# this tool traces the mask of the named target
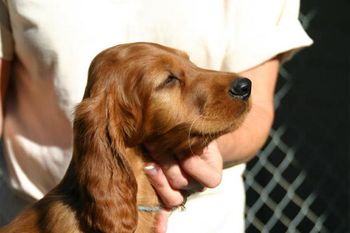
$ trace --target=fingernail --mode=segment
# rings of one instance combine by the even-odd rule
[[[152,164],[145,166],[144,169],[145,173],[151,176],[153,176],[157,175],[157,171],[156,167]]]

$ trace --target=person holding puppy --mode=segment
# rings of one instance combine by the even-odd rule
[[[291,0],[266,1],[250,0],[210,1],[182,0],[178,1],[150,0],[117,1],[107,0],[98,3],[82,1],[45,1],[1,0],[0,5],[0,44],[1,96],[2,112],[0,116],[3,150],[0,159],[4,175],[0,182],[0,220],[2,225],[8,221],[19,211],[29,204],[40,198],[60,181],[69,163],[71,155],[73,108],[82,98],[86,82],[87,70],[92,58],[103,49],[117,44],[139,41],[154,42],[186,51],[196,65],[210,69],[236,72],[252,80],[252,108],[242,126],[236,131],[223,136],[210,144],[202,154],[182,157],[167,156],[167,160],[158,160],[146,166],[145,170],[166,207],[159,215],[158,232],[213,232],[217,233],[244,232],[244,191],[242,179],[244,164],[258,152],[267,138],[274,116],[273,97],[279,66],[285,59],[290,57],[296,50],[311,44],[312,40],[307,36],[298,20],[299,2]],[[188,198],[185,211],[171,209],[184,203],[183,190],[200,186],[207,187],[204,191],[195,193]],[[157,148],[150,148],[152,154],[157,154]]]

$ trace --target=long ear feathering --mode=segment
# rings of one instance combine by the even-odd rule
[[[119,113],[118,107],[114,102],[115,94],[111,85],[103,84],[103,88],[95,81],[94,85],[89,84],[83,100],[76,110],[76,115],[74,123],[74,147],[73,160],[79,181],[79,195],[81,206],[79,206],[82,221],[82,228],[87,232],[111,232],[119,233],[134,232],[137,224],[137,215],[136,200],[137,186],[135,177],[130,166],[125,158],[125,146],[124,137],[120,131],[122,123]],[[91,76],[88,81],[92,81]],[[115,216],[120,216],[116,220]]]
[[[115,113],[118,108],[118,112],[114,116],[115,120],[123,119],[123,123],[118,125],[125,140],[125,143],[129,146],[133,146],[141,141],[143,137],[141,127],[145,115],[143,106],[148,106],[147,102],[151,92],[151,85],[147,84],[147,78],[144,78],[144,74],[147,73],[148,68],[146,64],[139,61],[139,57],[126,57],[126,52],[114,51],[121,48],[117,46],[101,53],[94,59],[91,66],[90,65],[88,83],[85,91],[84,98],[97,95],[99,91],[104,93],[108,92],[113,99],[110,102],[114,104],[110,109]],[[101,80],[97,77],[105,77]]]
[[[144,72],[142,69],[134,69],[130,71],[124,71],[124,80],[119,80],[123,83],[117,84],[116,93],[118,101],[114,104],[118,105],[118,109],[122,110],[115,115],[116,118],[122,118],[124,122],[123,123],[122,128],[126,141],[125,139],[126,146],[131,147],[141,143],[144,137],[142,128],[144,120],[146,115],[144,106],[148,106],[149,97],[151,92],[149,85],[145,85],[143,76]]]

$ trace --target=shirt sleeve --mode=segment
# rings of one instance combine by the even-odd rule
[[[6,1],[2,0],[0,0],[0,58],[2,58],[8,60],[12,60],[13,56],[14,45],[11,28],[10,23],[8,8],[7,9]]]
[[[284,60],[291,57],[295,52],[304,47],[311,45],[313,41],[306,33],[298,19],[300,2],[297,0],[244,0],[232,5],[235,17],[231,19],[234,36],[229,39],[228,47],[223,68],[230,71],[239,72],[252,68],[280,54]]]

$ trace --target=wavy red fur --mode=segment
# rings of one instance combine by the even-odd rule
[[[195,66],[184,52],[152,43],[135,43],[116,46],[105,50],[96,57],[90,66],[88,80],[83,100],[76,108],[74,123],[74,143],[72,161],[62,181],[44,197],[22,213],[0,231],[2,233],[83,233],[105,233],[154,232],[155,220],[155,212],[139,212],[136,206],[160,206],[160,201],[143,171],[144,164],[150,160],[144,149],[145,144],[154,148],[162,155],[169,156],[175,153],[199,153],[212,140],[237,128],[242,122],[249,107],[249,101],[229,96],[228,90],[235,79],[239,78],[236,74],[202,69]]]

